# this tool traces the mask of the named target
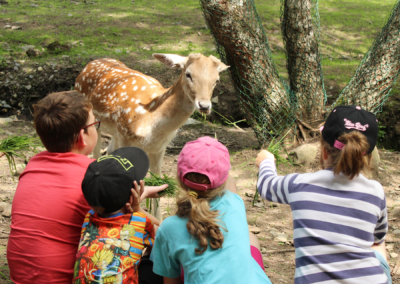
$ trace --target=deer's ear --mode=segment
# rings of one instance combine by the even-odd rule
[[[223,62],[220,62],[219,66],[218,66],[217,70],[219,73],[224,71],[230,67],[230,66],[225,65]]]
[[[225,65],[222,61],[217,58],[211,55],[209,57],[212,59],[217,66],[217,70],[219,73],[224,71],[230,67],[230,66]]]
[[[183,69],[187,60],[187,57],[177,55],[173,54],[160,54],[157,53],[153,54],[153,57],[163,63],[168,67],[172,69]]]

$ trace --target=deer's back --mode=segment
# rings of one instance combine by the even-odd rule
[[[130,136],[136,136],[135,131],[140,125],[141,120],[144,120],[157,106],[157,98],[166,91],[157,80],[151,77],[129,68],[120,61],[112,59],[99,59],[91,62],[85,67],[76,80],[75,85],[75,89],[87,97],[93,105],[93,111],[96,116],[106,123],[114,125],[120,133]]]

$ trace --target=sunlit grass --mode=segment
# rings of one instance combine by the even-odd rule
[[[150,59],[152,53],[175,53],[183,55],[196,52],[217,56],[212,37],[206,26],[198,0],[162,0],[151,2],[140,0],[133,1],[127,0],[110,1],[96,0],[86,1],[93,4],[86,4],[82,1],[77,5],[70,1],[38,0],[34,2],[39,7],[32,7],[32,2],[20,1],[9,1],[9,5],[4,5],[0,11],[0,23],[22,26],[23,30],[15,31],[2,29],[2,41],[7,42],[15,52],[22,52],[21,46],[32,45],[44,52],[48,44],[57,40],[63,44],[79,41],[84,45],[77,44],[70,50],[54,55],[46,53],[43,58],[34,60],[43,61],[50,60],[64,54],[73,57],[113,57],[117,59],[127,56],[132,56],[140,60]],[[336,82],[340,87],[344,87],[353,75],[363,57],[385,24],[396,1],[392,0],[369,1],[353,0],[349,1],[329,0],[319,0],[319,6],[321,34],[321,51],[324,79]],[[284,79],[288,78],[284,51],[275,46],[283,46],[280,26],[281,0],[255,0],[258,15],[261,19],[271,47],[273,51],[272,55],[279,72]],[[0,49],[0,56],[8,55],[8,51]]]

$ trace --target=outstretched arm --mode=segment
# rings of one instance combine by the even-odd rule
[[[145,199],[146,198],[158,198],[158,192],[165,190],[168,186],[168,184],[163,184],[165,185],[157,186],[144,186],[143,184],[143,190],[141,191],[140,200],[141,201]]]
[[[298,174],[293,174],[285,176],[278,176],[276,171],[275,158],[273,154],[263,149],[258,155],[256,159],[256,166],[259,167],[259,174],[258,178],[257,187],[259,193],[261,197],[270,201],[280,203],[289,204],[289,188],[292,184],[294,179]]]

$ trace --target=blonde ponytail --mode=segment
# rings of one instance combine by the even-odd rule
[[[178,181],[181,187],[180,195],[177,201],[177,215],[182,218],[189,218],[186,226],[189,233],[191,235],[197,239],[199,243],[199,247],[195,249],[196,253],[201,254],[207,249],[208,244],[214,249],[222,248],[224,237],[220,229],[226,230],[218,219],[220,213],[216,210],[210,210],[209,202],[215,198],[223,195],[225,184],[224,184],[217,188],[204,191],[197,190],[190,188],[181,182],[178,177]],[[209,184],[210,182],[207,176],[196,173],[188,173],[184,178],[196,183]]]

